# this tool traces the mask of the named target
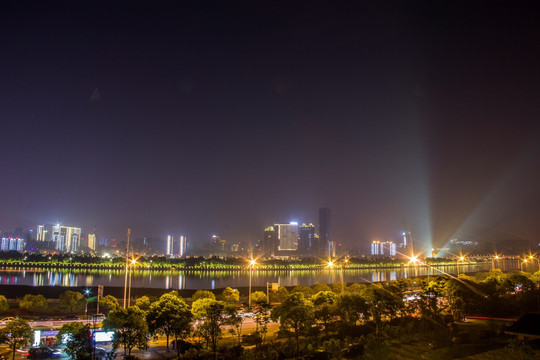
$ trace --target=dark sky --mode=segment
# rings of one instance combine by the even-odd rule
[[[374,238],[390,240],[409,228],[420,242],[440,246],[455,234],[472,239],[540,239],[540,14],[535,2],[427,1],[326,1],[265,2],[259,1],[123,2],[11,2],[0,4],[0,113],[3,148],[1,152],[0,229],[7,231],[49,222],[82,226],[85,233],[96,227],[100,235],[123,237],[128,226],[136,237],[184,233],[193,241],[204,242],[216,233],[231,241],[259,240],[265,225],[293,220],[317,222],[318,207],[329,207],[332,211],[333,240],[361,248]]]

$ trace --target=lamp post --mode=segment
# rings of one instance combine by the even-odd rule
[[[521,265],[521,269],[522,273],[524,270],[524,266],[522,266],[528,262],[527,258],[524,258],[520,265]]]
[[[457,263],[458,271],[458,278],[460,274],[460,262],[463,262],[465,260],[464,256],[460,256],[458,260],[458,265]]]
[[[85,316],[87,323],[88,321],[88,302],[90,291],[89,289],[86,289],[84,292],[85,297],[86,295],[87,301],[85,305]]]
[[[137,264],[137,262],[135,258],[131,258],[133,259],[130,261],[129,280],[128,290],[127,301],[127,307],[129,307],[130,306],[131,294],[132,273],[134,271],[130,268],[133,267]]]
[[[343,277],[344,264],[348,263],[348,259],[346,257],[341,264],[341,293],[344,293],[344,275]]]
[[[252,278],[254,266],[256,265],[256,261],[253,259],[251,259],[249,263],[250,269],[249,283],[248,302],[248,308],[251,309],[251,300],[252,282]]]
[[[498,260],[500,259],[499,255],[495,255],[492,259],[492,271],[495,270],[495,260],[499,261]]]

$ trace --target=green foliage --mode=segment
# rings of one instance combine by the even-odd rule
[[[81,293],[68,290],[59,295],[59,308],[67,311],[71,313],[75,311],[79,311],[84,309],[87,303],[87,299]]]
[[[196,302],[197,300],[207,298],[215,300],[216,299],[214,294],[210,291],[206,290],[198,290],[193,294],[192,298],[192,302]]]
[[[32,312],[38,312],[43,311],[47,309],[48,305],[47,299],[41,294],[37,295],[26,294],[23,299],[19,303],[19,307],[24,310]]]
[[[311,301],[305,299],[301,292],[291,294],[284,300],[282,304],[274,308],[271,314],[271,319],[280,321],[280,328],[287,330],[291,328],[294,330],[297,352],[299,349],[299,336],[305,329],[311,327],[314,320],[314,307]]]
[[[308,299],[309,298],[313,295],[313,290],[311,287],[302,285],[297,285],[292,289],[291,293],[302,293],[304,297],[304,298]]]
[[[225,312],[224,324],[230,326],[230,330],[232,335],[237,335],[237,343],[240,344],[241,331],[243,323],[245,319],[240,314],[236,306],[232,304],[225,305],[224,314]]]
[[[230,287],[226,287],[223,291],[221,295],[221,299],[226,302],[229,303],[237,303],[239,300],[239,292],[237,289],[233,289]]]
[[[139,307],[140,309],[144,311],[148,311],[150,308],[151,302],[149,297],[147,296],[144,296],[137,298],[135,302],[135,306]]]
[[[57,337],[58,344],[61,342],[64,335],[68,335],[68,340],[66,344],[66,352],[70,357],[71,359],[78,360],[88,360],[92,358],[91,353],[92,355],[93,342],[92,342],[90,325],[77,322],[72,322],[63,325],[59,330]]]
[[[316,294],[322,291],[331,291],[331,288],[326,284],[317,284],[312,287],[313,294]]]
[[[256,291],[251,294],[251,303],[254,304],[259,304],[266,303],[267,301],[267,295],[262,291]]]
[[[209,298],[201,298],[194,302],[191,310],[195,318],[202,321],[202,323],[198,325],[197,330],[198,334],[204,338],[212,347],[214,355],[216,354],[217,345],[217,341],[221,333],[221,326],[224,322],[222,316],[225,310],[225,304],[224,302]]]
[[[289,294],[287,288],[286,288],[282,286],[280,287],[279,287],[277,292],[273,291],[270,291],[270,302],[274,303],[276,302],[280,303],[284,301],[285,299]]]
[[[132,348],[146,349],[148,346],[148,338],[149,332],[147,323],[145,317],[145,313],[136,306],[132,306],[127,309],[119,308],[111,312],[107,318],[103,321],[103,328],[107,330],[114,330],[115,332],[113,339],[113,349],[117,349],[121,344],[124,348],[124,354],[131,355]]]
[[[114,296],[110,295],[103,296],[105,297],[100,298],[99,303],[101,309],[103,309],[103,312],[108,313],[108,312],[116,310],[120,306],[118,300]]]
[[[16,349],[26,345],[29,343],[33,335],[33,331],[29,325],[25,320],[17,318],[8,322],[7,323],[4,328],[0,328],[0,343],[4,343],[8,345],[13,353],[13,360],[15,357]]]
[[[0,313],[4,313],[8,311],[9,309],[9,304],[5,296],[1,295],[0,296]]]
[[[325,331],[327,337],[328,335],[329,327],[335,318],[337,314],[337,306],[336,308],[337,297],[335,293],[331,291],[321,291],[312,296],[311,300],[315,307],[314,314],[315,318],[323,325]]]
[[[159,299],[159,300],[151,304],[148,312],[146,318],[149,325],[149,331],[153,334],[161,333],[166,335],[167,341],[167,350],[169,346],[169,337],[174,336],[176,340],[181,339],[185,339],[189,334],[191,330],[192,314],[184,300],[172,294],[163,294]]]

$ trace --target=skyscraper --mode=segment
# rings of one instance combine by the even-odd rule
[[[179,239],[179,251],[178,255],[181,257],[185,256],[185,255],[187,248],[187,237],[182,235]]]
[[[314,246],[315,236],[315,226],[311,223],[305,224],[307,223],[302,223],[299,227],[298,251],[300,255],[306,255],[311,252]]]
[[[264,234],[263,250],[265,255],[266,256],[273,256],[276,254],[278,243],[277,244],[277,239],[276,232],[274,226],[269,226],[265,229]]]
[[[47,241],[47,235],[48,231],[46,230],[44,225],[38,225],[37,230],[36,236],[36,240],[40,242],[45,241]]]
[[[81,232],[81,228],[60,225],[58,224],[53,226],[52,231],[52,239],[56,246],[56,250],[67,252],[76,252],[78,249],[80,240]]]
[[[292,222],[288,224],[275,224],[274,228],[277,234],[278,250],[281,251],[296,251],[298,248],[298,223]]]
[[[330,208],[320,208],[319,211],[319,239],[318,243],[316,247],[315,254],[321,256],[330,256],[331,254],[330,249],[331,235]]]
[[[172,256],[174,253],[174,236],[170,235],[168,235],[167,238],[166,251],[166,255],[168,256]]]
[[[96,234],[89,234],[87,235],[88,243],[88,248],[94,251],[96,250]]]

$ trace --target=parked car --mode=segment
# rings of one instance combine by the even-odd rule
[[[59,358],[63,355],[60,351],[47,347],[32,347],[34,348],[30,348],[27,354],[28,358],[33,360],[36,359],[54,359]]]
[[[42,316],[38,317],[37,321],[50,321],[53,319],[49,316]]]
[[[76,315],[67,315],[63,317],[62,320],[66,321],[79,320],[80,320],[80,317]]]

